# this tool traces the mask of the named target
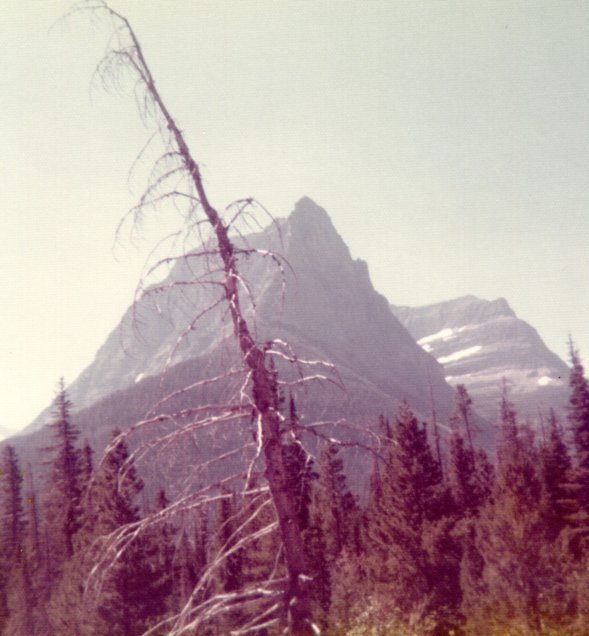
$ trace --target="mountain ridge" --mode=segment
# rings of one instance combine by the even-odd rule
[[[444,367],[446,380],[454,386],[464,384],[472,395],[475,405],[484,417],[496,422],[503,377],[507,383],[509,397],[521,411],[521,416],[537,418],[539,411],[552,407],[563,412],[568,396],[568,367],[557,355],[550,351],[534,328],[519,318],[504,297],[488,301],[469,294],[452,300],[418,307],[411,307],[391,305],[391,309],[412,334],[418,344],[436,358]]]
[[[245,255],[240,262],[242,277],[250,281],[243,305],[245,315],[255,329],[258,342],[278,338],[292,343],[295,350],[335,364],[341,373],[355,383],[371,386],[370,393],[388,396],[387,412],[391,405],[406,399],[419,413],[429,413],[430,406],[422,388],[430,382],[441,414],[448,415],[452,406],[452,392],[443,377],[442,367],[417,345],[406,329],[390,310],[388,300],[373,288],[366,261],[351,258],[349,249],[335,228],[327,212],[306,196],[298,201],[289,217],[277,220],[266,230],[237,241],[241,250],[266,250],[262,256]],[[195,328],[186,331],[187,317],[214,302],[215,293],[201,285],[189,285],[178,290],[174,285],[197,279],[206,271],[201,263],[180,259],[166,279],[151,289],[160,292],[147,295],[129,308],[120,322],[97,352],[95,358],[69,387],[71,398],[77,409],[87,408],[115,391],[127,388],[150,376],[159,376],[168,368],[192,358],[217,353],[230,359],[232,325],[221,307],[205,315]],[[34,430],[47,423],[47,409],[24,432]],[[136,338],[132,326],[141,323],[140,338]],[[167,359],[174,347],[177,353],[172,360]],[[218,274],[212,273],[213,282],[219,283]]]

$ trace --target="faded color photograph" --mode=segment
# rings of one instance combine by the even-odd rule
[[[589,385],[583,364],[589,352],[589,3],[570,0],[80,0],[3,0],[0,6],[0,275],[3,300],[0,318],[0,635],[12,636],[584,636],[589,633]]]

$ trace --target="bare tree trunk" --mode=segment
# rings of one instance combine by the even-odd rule
[[[288,632],[294,636],[310,636],[317,632],[312,623],[310,605],[305,585],[307,569],[305,550],[296,513],[296,501],[287,486],[287,476],[283,459],[283,443],[281,437],[277,387],[273,371],[269,366],[266,351],[256,343],[241,309],[238,285],[239,279],[235,249],[226,226],[217,211],[210,203],[205,190],[198,165],[194,159],[183,135],[168,110],[156,86],[138,40],[128,20],[110,8],[105,2],[101,6],[121,28],[125,29],[132,43],[132,48],[112,52],[136,72],[154,106],[161,117],[173,143],[175,154],[181,158],[182,165],[194,188],[203,211],[214,233],[224,273],[224,295],[229,308],[235,335],[244,363],[251,373],[252,397],[261,432],[261,445],[265,461],[265,473],[277,515],[289,580],[284,597],[285,611],[288,617]]]

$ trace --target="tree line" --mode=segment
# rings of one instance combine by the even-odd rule
[[[587,634],[589,627],[589,387],[578,353],[571,347],[570,401],[567,419],[562,423],[551,410],[539,432],[521,423],[505,389],[501,400],[495,461],[473,443],[471,400],[464,386],[458,387],[447,447],[440,454],[436,438],[404,403],[392,421],[380,417],[367,493],[350,492],[338,442],[326,440],[313,458],[300,442],[300,425],[294,399],[280,401],[284,416],[282,452],[310,574],[305,584],[316,624],[326,634]],[[164,488],[149,502],[125,439],[117,430],[99,462],[87,442],[80,444],[66,389],[62,383],[55,400],[51,425],[53,443],[45,449],[45,477],[42,484],[34,484],[30,469],[24,470],[12,445],[4,446],[0,464],[0,538],[2,542],[0,586],[0,630],[5,635],[82,636],[186,633],[208,635],[280,633],[280,622],[272,618],[277,598],[267,591],[288,576],[274,506],[267,489],[256,487],[256,476],[247,490],[218,483],[207,502],[172,518]]]

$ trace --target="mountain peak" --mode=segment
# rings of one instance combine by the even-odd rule
[[[304,194],[295,204],[295,212],[302,210],[317,211],[325,215],[328,213],[322,208],[312,199]]]
[[[420,348],[390,311],[387,300],[373,289],[366,262],[353,259],[348,248],[334,226],[327,212],[307,196],[296,203],[290,216],[277,222],[274,230],[248,236],[247,243],[265,250],[269,245],[289,266],[282,268],[273,266],[275,261],[265,258],[243,258],[240,263],[240,274],[249,285],[241,307],[251,321],[261,342],[276,339],[291,343],[294,349],[316,360],[326,360],[336,365],[342,377],[347,376],[351,384],[387,398],[380,410],[401,399],[408,399],[419,412],[426,413],[430,405],[419,389],[431,382],[440,410],[451,410],[452,394],[442,375],[440,366]],[[78,408],[89,406],[114,391],[141,384],[144,378],[161,374],[164,368],[208,356],[225,355],[226,338],[232,327],[220,309],[201,313],[197,329],[186,330],[187,316],[209,305],[215,306],[215,296],[208,286],[166,287],[166,297],[150,295],[141,299],[130,308],[98,353],[95,360],[72,385],[71,395]],[[135,338],[128,328],[137,314],[141,316],[141,338]],[[199,271],[187,270],[188,279],[199,276]],[[121,334],[130,335],[124,340],[125,348],[121,347]],[[167,310],[164,316],[160,309],[164,304]],[[367,409],[374,408],[370,399]]]
[[[298,200],[288,220],[292,226],[302,229],[308,229],[317,232],[328,232],[337,233],[329,216],[325,209],[321,207],[310,198],[305,196]]]
[[[347,246],[333,224],[327,212],[310,198],[305,196],[296,203],[292,212],[284,221],[282,228],[287,247],[285,255],[291,264],[301,271],[308,271],[309,275],[317,275],[322,270],[342,267],[351,267],[353,263]],[[310,272],[311,268],[317,268],[316,273]]]

